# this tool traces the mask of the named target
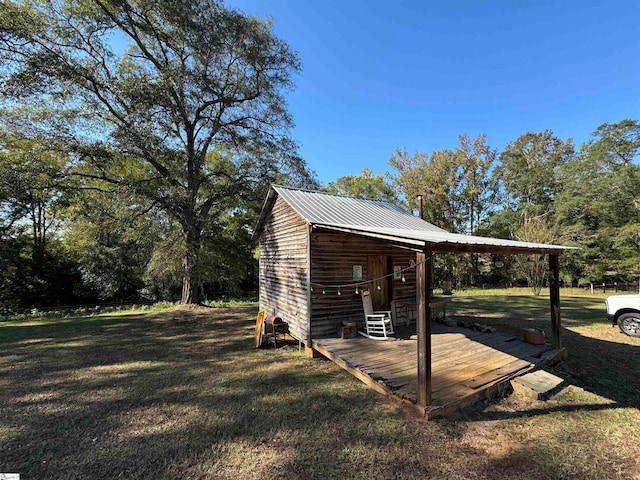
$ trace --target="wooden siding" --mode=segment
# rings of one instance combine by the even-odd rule
[[[279,196],[275,202],[264,223],[259,240],[260,257],[259,262],[259,285],[260,307],[267,309],[267,313],[279,316],[288,323],[291,334],[301,341],[306,341],[308,312],[307,299],[307,223]]]
[[[368,281],[373,279],[368,272],[369,256],[390,256],[391,274],[393,274],[393,266],[410,267],[410,263],[415,261],[416,255],[414,251],[394,246],[382,240],[374,240],[346,233],[319,231],[313,231],[311,235],[311,280],[313,288],[311,295],[311,326],[313,338],[336,337],[338,327],[342,321],[356,321],[360,327],[364,324],[363,309],[360,295],[355,293],[355,287],[340,288],[340,296],[336,286],[355,283],[353,279],[353,265],[362,266],[362,281]],[[405,281],[391,278],[390,300],[399,299],[410,299],[415,302],[416,284],[415,268],[410,268],[404,272]],[[372,286],[362,285],[359,290],[372,288]]]

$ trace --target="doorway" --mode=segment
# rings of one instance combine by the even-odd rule
[[[392,260],[391,256],[379,255],[370,255],[368,258],[368,278],[370,282],[368,285],[374,310],[389,310],[390,306],[392,279],[390,275],[392,271]]]

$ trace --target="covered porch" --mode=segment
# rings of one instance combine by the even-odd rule
[[[388,346],[385,341],[361,339],[346,340],[308,337],[307,347],[327,357],[382,393],[395,396],[412,403],[427,416],[442,414],[508,387],[511,378],[534,369],[545,362],[561,359],[566,354],[561,341],[559,274],[559,254],[570,247],[463,235],[444,232],[400,231],[379,228],[374,232],[362,229],[339,229],[353,239],[362,237],[373,238],[414,252],[415,258],[411,263],[415,271],[415,303],[410,299],[415,306],[415,340],[406,341],[390,340]],[[433,272],[434,256],[441,253],[473,253],[547,256],[548,262],[548,282],[550,294],[550,345],[541,347],[524,343],[519,339],[498,334],[482,334],[453,327],[438,326],[431,321],[437,299],[433,297]],[[380,292],[379,278],[374,277],[358,284],[362,288],[373,286]],[[319,231],[336,231],[335,227],[315,227]],[[325,291],[326,285],[309,282]]]
[[[418,404],[419,394],[418,360],[416,353],[418,342],[411,327],[400,327],[394,340],[380,341],[360,337],[351,339],[328,338],[314,340],[313,348],[377,391],[398,401],[414,406],[428,418],[448,413],[509,388],[510,379],[558,361],[565,355],[564,349],[556,348],[549,344],[539,345],[529,344],[514,336],[500,333],[482,333],[464,328],[433,323],[431,331],[431,348],[430,403],[426,406]]]

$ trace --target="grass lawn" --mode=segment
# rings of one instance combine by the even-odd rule
[[[20,472],[23,479],[127,478],[228,479],[436,478],[441,479],[640,479],[640,374],[640,339],[628,338],[606,324],[602,298],[562,298],[563,339],[571,355],[561,366],[575,385],[548,402],[525,400],[512,396],[485,403],[452,417],[425,422],[411,411],[395,406],[326,360],[305,358],[294,345],[280,350],[252,348],[256,307],[139,312],[14,321],[0,320],[0,472]],[[518,335],[525,324],[548,329],[548,297],[456,295],[449,309],[457,317],[471,316]]]

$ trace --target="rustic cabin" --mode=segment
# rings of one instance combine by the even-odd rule
[[[392,203],[347,197],[320,192],[273,185],[270,189],[254,233],[259,240],[259,286],[260,308],[286,322],[289,333],[303,344],[308,355],[321,354],[337,363],[380,392],[414,404],[426,415],[439,413],[461,405],[462,401],[489,394],[516,373],[528,371],[548,360],[560,358],[564,352],[561,345],[560,328],[558,255],[568,247],[453,234],[431,224]],[[448,332],[434,331],[431,319],[434,304],[447,302],[432,296],[432,257],[439,252],[463,252],[549,255],[550,285],[551,344],[543,348],[495,335],[475,335],[452,326]],[[412,306],[413,314],[405,310],[404,321],[414,320],[415,337],[400,341],[391,334],[385,336],[388,341],[345,334],[345,325],[355,324],[363,333],[367,323],[362,292],[367,291],[374,310],[397,314],[400,307]],[[486,352],[480,347],[497,351],[495,360]],[[454,373],[460,382],[450,380]],[[458,374],[446,369],[456,367]],[[388,362],[379,360],[388,354]]]

